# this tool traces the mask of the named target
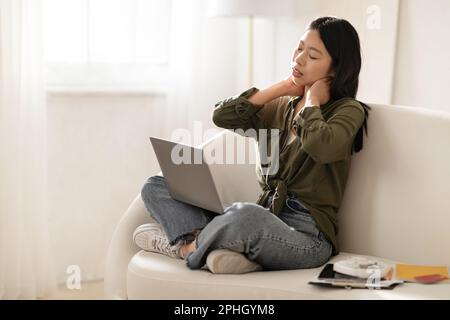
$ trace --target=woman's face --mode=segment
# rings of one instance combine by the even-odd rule
[[[300,86],[305,85],[311,86],[316,81],[322,78],[333,75],[333,72],[330,72],[330,68],[332,63],[332,59],[324,45],[317,30],[307,30],[302,37],[298,45],[294,50],[292,58],[292,66],[293,70],[292,79],[295,84]],[[295,69],[302,74],[295,73],[294,68]]]

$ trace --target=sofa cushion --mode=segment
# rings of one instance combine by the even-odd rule
[[[402,283],[392,290],[386,290],[327,288],[308,284],[309,281],[318,276],[323,267],[311,269],[280,271],[266,271],[250,273],[243,275],[227,275],[213,274],[205,270],[190,270],[183,260],[173,259],[163,255],[144,251],[139,251],[131,260],[128,266],[127,279],[127,293],[129,299],[428,299],[432,298],[441,299],[448,299],[450,295],[450,282],[446,282],[430,285],[411,283]],[[367,256],[342,253],[330,259],[330,263],[356,256],[374,259],[392,264],[393,261]]]

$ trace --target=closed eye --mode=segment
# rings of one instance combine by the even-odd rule
[[[310,54],[309,57],[310,58],[314,60],[317,60],[319,58],[312,57]],[[298,50],[299,52],[303,50],[301,48],[297,48],[297,52]]]

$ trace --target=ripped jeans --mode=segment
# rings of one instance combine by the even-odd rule
[[[170,195],[163,176],[152,176],[147,180],[142,188],[141,195],[146,208],[154,219],[159,223],[172,245],[180,240],[189,238],[194,230],[201,230],[196,239],[196,249],[185,258],[188,267],[192,269],[199,269],[204,266],[208,253],[216,249],[227,249],[245,254],[251,260],[261,265],[264,270],[281,270],[311,268],[319,267],[328,261],[332,253],[332,245],[318,228],[312,217],[300,200],[292,196],[288,196],[285,205],[278,216],[272,214],[268,208],[250,202],[236,202],[226,208],[223,214],[219,215],[213,212],[185,203],[173,199]]]

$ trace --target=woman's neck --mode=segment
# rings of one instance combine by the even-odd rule
[[[303,95],[303,97],[299,100],[295,106],[294,111],[294,117],[299,113],[304,106],[305,104],[305,95]]]

